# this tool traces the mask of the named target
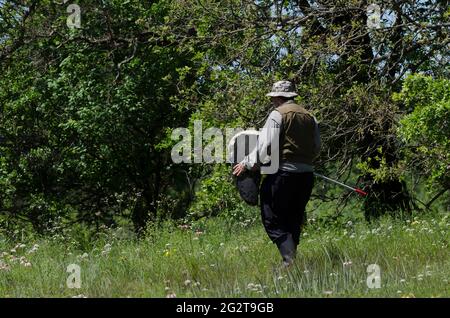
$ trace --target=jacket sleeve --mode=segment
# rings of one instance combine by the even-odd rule
[[[274,110],[270,114],[268,118],[265,123],[264,127],[260,131],[258,142],[258,147],[253,150],[252,153],[245,157],[242,162],[247,169],[252,169],[256,162],[253,158],[257,158],[257,154],[255,152],[259,151],[259,162],[264,164],[270,162],[270,155],[268,155],[268,151],[269,147],[273,144],[275,140],[279,140],[280,130],[282,120],[282,116],[278,111]]]

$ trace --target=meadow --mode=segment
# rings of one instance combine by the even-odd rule
[[[290,269],[283,268],[276,248],[268,239],[257,218],[236,223],[220,217],[201,220],[188,226],[167,222],[149,228],[144,239],[136,239],[126,228],[100,229],[95,235],[95,240],[83,240],[81,233],[60,231],[51,236],[44,237],[24,238],[22,242],[13,241],[4,237],[0,239],[0,297],[446,297],[450,297],[449,282],[450,265],[449,248],[449,232],[450,218],[445,213],[419,214],[402,220],[386,217],[371,223],[350,221],[339,226],[324,226],[312,217],[303,232],[296,261]],[[71,263],[78,265],[80,270],[80,288],[71,288],[68,267]],[[371,263],[379,267],[379,286],[367,284],[371,280]]]

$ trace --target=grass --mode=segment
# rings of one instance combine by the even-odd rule
[[[361,222],[328,228],[324,228],[313,222],[306,227],[302,237],[296,262],[289,270],[280,268],[280,257],[275,247],[268,239],[259,222],[244,226],[216,218],[196,224],[195,228],[183,229],[169,223],[157,228],[150,229],[146,239],[138,240],[129,237],[124,229],[106,230],[100,232],[96,241],[91,244],[82,245],[67,235],[57,235],[48,238],[24,242],[20,246],[5,239],[0,239],[0,297],[165,297],[169,296],[184,297],[449,297],[449,277],[450,269],[449,246],[449,233],[450,217],[437,214],[417,217],[402,221],[385,218],[371,225]],[[66,271],[69,264],[78,264],[81,270],[81,289],[70,289],[65,282],[70,275]],[[368,289],[367,282],[368,276],[367,267],[371,264],[377,264],[380,269],[380,288]]]

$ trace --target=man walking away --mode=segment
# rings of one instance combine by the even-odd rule
[[[271,240],[277,245],[285,266],[289,266],[295,257],[305,214],[305,208],[309,200],[314,182],[313,171],[313,159],[318,155],[320,148],[320,136],[317,119],[303,107],[295,103],[294,98],[298,96],[292,83],[288,81],[279,81],[274,84],[271,92],[266,95],[271,97],[271,101],[275,109],[271,112],[262,130],[258,143],[259,160],[264,164],[270,161],[269,149],[272,144],[279,144],[279,149],[271,149],[271,151],[279,151],[279,167],[277,172],[266,176],[260,188],[260,200],[262,221],[266,232]],[[252,156],[248,156],[243,161],[234,167],[233,173],[238,176],[246,169],[257,169],[256,163],[249,160]]]

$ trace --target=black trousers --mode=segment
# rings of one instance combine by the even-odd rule
[[[271,175],[267,175],[262,184],[260,190],[261,216],[264,227],[269,237],[274,243],[278,244],[284,240],[291,235],[296,247],[299,242],[301,227],[304,221],[306,205],[310,198],[314,182],[314,177],[312,172],[299,173],[280,171]]]

